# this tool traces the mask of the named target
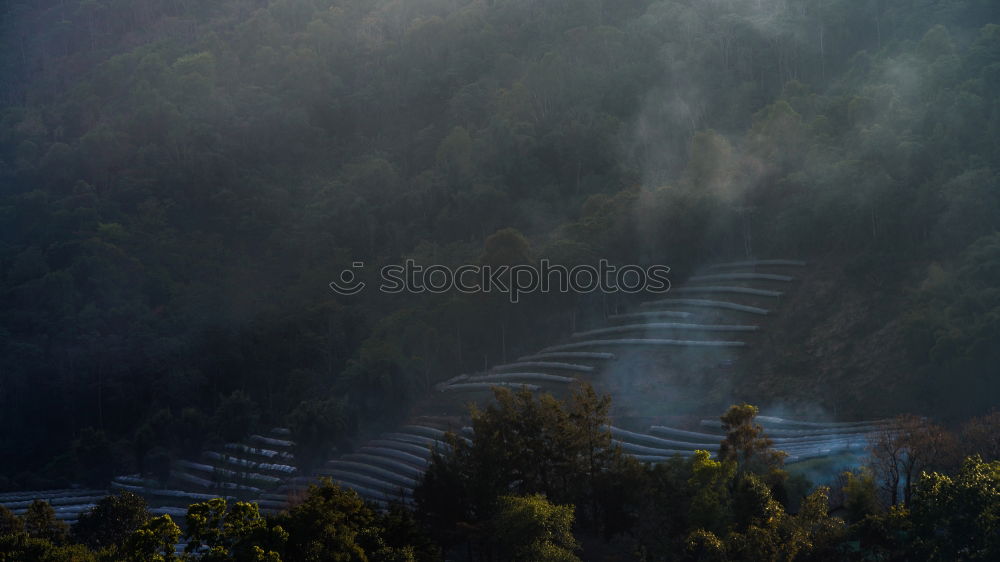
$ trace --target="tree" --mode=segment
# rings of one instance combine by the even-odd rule
[[[96,550],[102,548],[123,543],[131,534],[149,521],[150,515],[145,499],[135,493],[124,491],[117,495],[108,496],[100,500],[95,507],[81,515],[72,530],[74,540]]]
[[[486,238],[482,255],[480,259],[484,264],[495,265],[512,265],[529,263],[531,254],[530,244],[523,234],[512,228],[507,228],[498,231]]]
[[[1000,460],[1000,411],[995,411],[990,414],[969,420],[962,428],[960,442],[966,456],[980,455],[985,461]]]
[[[472,139],[467,131],[461,127],[456,127],[441,141],[436,153],[436,166],[447,180],[449,187],[455,190],[460,190],[470,186],[462,185],[469,181],[475,168],[473,161]]]
[[[875,474],[888,498],[889,504],[894,505],[902,501],[903,505],[909,505],[914,487],[922,471],[954,467],[956,463],[957,444],[953,435],[945,429],[917,416],[902,415],[875,433],[870,443],[871,461]]]
[[[696,132],[691,141],[690,158],[684,172],[684,178],[696,191],[716,197],[726,202],[731,202],[740,194],[738,189],[733,189],[734,165],[735,160],[732,147],[727,139],[712,130]]]
[[[0,561],[9,562],[98,562],[98,557],[83,545],[58,545],[47,539],[33,538],[24,533],[7,535],[0,535]]]
[[[753,525],[768,521],[779,516],[782,510],[780,505],[775,500],[768,486],[756,475],[752,473],[744,473],[736,478],[730,494],[731,495],[732,515],[737,529],[745,529]]]
[[[78,464],[79,477],[90,486],[103,486],[113,477],[116,466],[111,443],[106,434],[102,431],[91,428],[85,428],[81,433],[79,438],[72,445],[73,454]]]
[[[572,553],[579,547],[571,531],[574,517],[574,509],[572,505],[553,505],[541,493],[528,496],[503,496],[500,500],[500,509],[492,524],[497,547],[502,559],[514,561],[568,562],[580,560]]]
[[[577,456],[577,468],[583,476],[585,484],[573,498],[584,524],[592,528],[604,527],[606,531],[613,523],[609,518],[608,510],[619,498],[620,491],[612,480],[616,480],[634,468],[631,458],[626,458],[619,447],[613,445],[610,432],[606,429],[610,419],[611,399],[609,395],[599,395],[591,385],[585,384],[575,388],[567,406],[568,422],[565,427],[570,445]]]
[[[373,416],[376,411],[385,416],[386,412],[398,409],[412,394],[416,385],[405,366],[406,359],[394,342],[378,335],[366,339],[358,351],[357,358],[351,359],[343,373],[339,384],[358,407],[363,415]]]
[[[230,441],[235,441],[245,437],[251,430],[255,428],[260,418],[260,412],[259,407],[253,399],[245,392],[238,390],[222,400],[215,412],[212,421],[212,426],[221,438]]]
[[[344,403],[335,399],[303,401],[288,417],[288,425],[296,446],[295,456],[300,468],[303,472],[308,472],[318,463],[324,461],[332,446],[342,440],[349,426],[349,420]]]
[[[798,560],[803,559],[828,560],[838,556],[837,548],[844,536],[845,528],[842,521],[828,515],[829,488],[821,487],[804,499],[798,514],[790,516],[772,496],[763,482],[753,485],[754,475],[748,475],[750,489],[756,488],[761,509],[749,520],[747,525],[728,534],[725,538],[726,559],[751,561],[762,560]]]
[[[697,529],[692,531],[685,541],[685,553],[689,559],[710,562],[722,562],[728,560],[726,553],[726,544],[715,534],[709,531],[702,529]]]
[[[290,510],[275,517],[274,523],[287,531],[287,543],[283,554],[286,559],[307,562],[335,561],[340,562],[369,560],[366,552],[360,543],[362,533],[374,524],[376,519],[374,513],[355,491],[343,489],[326,479],[319,485],[311,485],[304,501]]]
[[[204,412],[195,408],[188,407],[182,409],[179,416],[171,426],[174,432],[174,437],[181,453],[187,455],[194,455],[201,451],[210,426],[210,420]]]
[[[853,524],[859,522],[868,516],[878,513],[880,508],[878,496],[878,491],[873,473],[866,466],[856,472],[846,472],[842,474],[845,480],[843,488],[844,498],[844,507],[847,512],[846,521]]]
[[[688,525],[692,528],[702,528],[711,532],[724,533],[732,518],[730,487],[737,472],[736,462],[729,460],[712,460],[708,451],[698,450],[690,461],[690,474],[687,484],[689,489],[690,499],[688,511]]]
[[[35,500],[30,504],[22,518],[24,523],[24,528],[28,535],[33,538],[48,540],[57,545],[63,544],[68,537],[69,528],[67,524],[58,519],[54,510],[48,502],[41,500]]]
[[[175,556],[175,546],[181,534],[181,530],[172,520],[168,514],[147,520],[141,527],[132,532],[123,543],[119,551],[127,562],[172,562],[179,559]]]
[[[24,522],[12,512],[4,506],[0,505],[0,536],[16,534],[24,532]]]
[[[720,418],[726,435],[721,444],[719,455],[720,459],[734,462],[740,472],[754,472],[767,475],[781,469],[786,453],[772,449],[773,442],[764,435],[763,427],[755,423],[754,419],[759,411],[757,407],[749,404],[732,405],[727,412]]]
[[[278,560],[278,553],[287,539],[287,533],[279,526],[269,526],[267,522],[260,514],[256,503],[238,502],[229,507],[223,498],[215,498],[205,502],[190,505],[186,516],[187,530],[184,536],[189,540],[186,553],[193,553],[205,547],[208,551],[201,560],[228,560],[249,561]]]
[[[970,457],[965,460],[957,475],[950,476],[936,472],[922,475],[913,498],[912,516],[915,553],[922,560],[996,560],[1000,558],[1000,461],[984,462],[980,457]]]
[[[788,532],[791,538],[785,540],[790,543],[799,542],[800,557],[816,560],[828,560],[838,555],[838,548],[845,537],[846,529],[844,522],[840,519],[830,515],[829,510],[830,505],[829,498],[830,489],[825,486],[820,486],[803,500],[798,512],[790,518],[790,528]],[[788,559],[794,558],[793,554]]]
[[[625,498],[631,500],[626,503],[624,512],[632,517],[623,517],[622,531],[632,533],[652,559],[663,558],[686,549],[688,536],[691,530],[691,519],[692,489],[689,485],[692,475],[692,464],[710,456],[697,453],[694,457],[686,460],[679,457],[663,463],[659,463],[647,471],[646,467],[640,467],[640,471],[631,473],[632,477],[626,481]],[[632,492],[637,497],[629,498],[627,492]]]
[[[401,504],[392,503],[387,511],[377,514],[375,523],[365,537],[375,539],[378,544],[365,544],[365,549],[373,560],[411,560],[423,562],[437,561],[442,558],[440,549],[423,530],[416,519],[416,514],[409,508]]]
[[[892,428],[887,426],[874,433],[869,442],[870,464],[876,478],[886,498],[889,506],[893,506],[899,503],[900,484],[902,480],[902,465],[905,454],[905,447]]]
[[[612,481],[633,466],[613,443],[607,428],[609,401],[584,385],[575,391],[566,405],[548,394],[536,396],[526,389],[515,391],[500,387],[493,389],[495,402],[481,409],[473,406],[471,412],[473,433],[470,441],[452,434],[449,440],[450,450],[435,455],[423,481],[414,494],[418,505],[440,540],[446,544],[465,541],[485,545],[491,533],[487,524],[500,508],[500,497],[513,493],[519,495],[543,494],[553,502],[585,506],[583,525],[596,532],[607,525],[608,513],[621,513],[620,498]]]
[[[145,466],[146,457],[155,449],[169,450],[171,446],[170,437],[173,430],[175,421],[172,412],[166,407],[155,412],[136,430],[133,441],[133,446],[138,466],[141,473],[152,472],[153,466]]]

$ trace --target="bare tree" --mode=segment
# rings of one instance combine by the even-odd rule
[[[905,448],[902,442],[898,438],[898,431],[894,425],[887,425],[872,434],[869,445],[871,467],[889,505],[894,505],[898,503],[902,470],[902,460],[905,455]]]
[[[889,504],[909,504],[915,483],[924,471],[953,468],[956,464],[958,447],[954,435],[942,427],[918,416],[902,415],[875,433],[870,440],[871,464],[877,480],[885,493]]]
[[[995,411],[987,415],[971,419],[963,427],[961,433],[961,446],[964,456],[980,455],[986,461],[1000,460],[1000,411]]]

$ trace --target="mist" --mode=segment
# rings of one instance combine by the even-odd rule
[[[9,1],[0,8],[0,441],[0,489],[23,512],[37,490],[69,490],[61,520],[74,522],[101,490],[132,490],[177,517],[188,494],[230,494],[279,513],[323,475],[345,479],[384,508],[401,481],[413,495],[444,432],[473,426],[471,404],[509,409],[488,388],[527,385],[568,405],[586,384],[611,400],[602,423],[655,443],[650,427],[692,432],[746,402],[758,415],[818,423],[890,420],[881,451],[906,433],[905,461],[934,458],[918,468],[956,475],[965,456],[993,460],[984,441],[968,438],[970,450],[940,444],[990,423],[997,399],[1000,178],[999,31],[995,3],[980,0],[831,2],[771,0],[223,0],[211,2]],[[382,292],[378,272],[410,259],[425,267],[591,266],[603,260],[620,267],[669,266],[671,291],[530,291],[520,296],[463,290]],[[790,516],[818,484],[842,482],[844,469],[870,470],[881,504],[907,503],[915,483],[885,484],[889,463],[870,450],[800,461],[798,485],[763,480]],[[595,506],[576,506],[586,532],[672,555],[688,535],[660,551],[637,528],[595,531]],[[650,475],[696,469],[695,450],[683,449],[685,466],[643,460]],[[542,366],[510,371],[518,357],[538,355]],[[734,474],[764,469],[739,457]],[[342,279],[366,287],[356,292],[336,290]],[[723,533],[707,524],[685,530]]]

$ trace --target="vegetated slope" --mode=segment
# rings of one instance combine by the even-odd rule
[[[969,270],[968,256],[958,256],[950,263],[892,260],[876,265],[852,257],[830,256],[816,259],[783,305],[784,314],[766,319],[766,335],[740,359],[740,396],[754,403],[768,404],[801,414],[815,411],[849,419],[859,416],[880,417],[911,413],[931,416],[954,423],[996,409],[997,384],[988,367],[995,345],[990,343],[995,327],[988,319],[994,298],[988,284],[971,278],[961,283],[956,278],[957,271]],[[976,254],[982,268],[988,268],[996,253]]]
[[[4,3],[0,135],[0,386],[0,454],[7,460],[0,487],[36,487],[81,480],[102,486],[113,473],[157,472],[177,457],[247,435],[256,426],[322,427],[333,442],[400,416],[433,383],[562,333],[575,317],[595,314],[592,300],[540,296],[513,308],[479,296],[377,294],[351,299],[330,294],[325,283],[360,258],[373,268],[411,256],[430,264],[549,259],[570,265],[599,259],[672,265],[678,271],[731,255],[853,256],[859,280],[905,263],[930,264],[924,281],[886,282],[902,292],[918,289],[903,331],[916,371],[958,410],[966,401],[984,409],[995,388],[981,385],[996,363],[996,274],[1000,111],[995,100],[1000,31],[994,2],[826,2],[463,2],[459,0],[307,2],[232,0],[207,3],[132,2],[119,11],[101,2],[12,2]]]
[[[846,267],[850,259],[830,257],[812,261],[795,288],[782,303],[782,314],[767,319],[765,336],[741,358],[740,389],[748,401],[760,404],[774,403],[791,411],[807,412],[811,409],[848,419],[861,415],[878,417],[921,410],[923,390],[917,385],[913,359],[908,355],[903,330],[904,315],[911,305],[905,287],[912,286],[915,271],[895,271],[892,279],[860,278]]]
[[[449,452],[446,430],[467,441],[473,434],[469,416],[470,403],[480,408],[493,402],[498,388],[517,392],[546,393],[564,399],[581,390],[577,383],[588,383],[612,398],[610,440],[642,463],[660,464],[676,457],[692,457],[697,449],[716,454],[723,438],[716,415],[726,400],[742,397],[747,381],[739,372],[749,346],[759,345],[763,354],[768,352],[765,320],[783,314],[785,292],[795,291],[807,264],[796,260],[743,260],[711,266],[674,288],[671,294],[654,297],[607,317],[601,325],[578,331],[524,356],[486,369],[453,377],[441,383],[408,423],[377,434],[348,453],[334,453],[333,459],[309,475],[289,479],[284,490],[290,495],[325,476],[381,505],[394,501],[411,502],[414,491],[434,452]],[[764,420],[776,437],[776,447],[788,452],[787,464],[829,459],[836,469],[851,466],[869,445],[869,435],[883,427],[883,421],[828,422],[829,414],[821,412],[813,404],[803,423],[771,417]],[[786,397],[786,392],[763,397],[766,405]]]

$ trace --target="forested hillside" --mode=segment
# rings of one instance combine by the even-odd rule
[[[149,470],[213,441],[237,439],[259,424],[284,424],[322,448],[398,420],[436,381],[510,357],[601,313],[597,297],[531,294],[518,306],[491,295],[334,295],[326,285],[356,260],[375,267],[411,257],[425,263],[596,262],[667,264],[678,280],[713,258],[778,255],[808,259],[836,272],[829,300],[801,303],[832,317],[843,309],[835,294],[880,315],[833,322],[828,333],[802,330],[813,317],[793,317],[778,336],[779,358],[760,366],[769,394],[802,395],[803,374],[820,370],[877,388],[886,380],[927,393],[901,394],[893,407],[957,420],[995,407],[1000,311],[1000,184],[1000,13],[990,0],[941,1],[612,0],[232,0],[218,1],[9,1],[2,7],[0,160],[0,489],[105,482],[114,473]],[[819,358],[786,350],[823,334],[888,342],[874,346],[837,346]],[[854,398],[848,384],[831,386],[823,399],[833,405]],[[885,351],[893,362],[868,361],[865,354]]]
[[[565,402],[548,394],[495,388],[495,402],[471,412],[471,438],[448,432],[437,448],[416,492],[416,502],[399,501],[385,507],[364,499],[353,486],[343,488],[328,478],[308,488],[289,509],[263,516],[257,503],[214,498],[192,504],[181,512],[183,531],[168,513],[155,517],[142,497],[127,491],[102,498],[69,528],[46,500],[25,501],[19,517],[0,503],[0,560],[57,562],[322,561],[434,562],[440,560],[489,560],[546,562],[597,560],[755,562],[763,560],[838,561],[899,560],[996,560],[1000,553],[997,536],[1000,476],[1000,413],[972,420],[958,434],[911,415],[881,422],[866,465],[840,474],[833,486],[815,486],[784,466],[787,456],[768,435],[776,418],[757,417],[758,409],[750,404],[732,405],[717,421],[724,434],[714,453],[702,449],[649,464],[627,453],[606,429],[611,401],[584,384]],[[845,430],[849,423],[808,423],[810,433]]]

